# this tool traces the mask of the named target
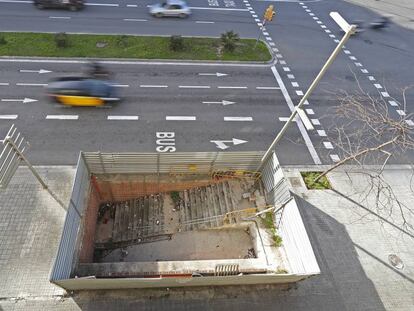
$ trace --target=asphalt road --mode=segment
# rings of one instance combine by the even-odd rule
[[[0,103],[1,115],[17,115],[17,120],[0,120],[2,133],[13,121],[25,131],[32,142],[31,155],[37,163],[67,164],[75,162],[78,150],[127,151],[156,151],[156,131],[171,131],[176,134],[176,151],[219,150],[211,140],[230,140],[234,137],[249,142],[229,147],[227,150],[264,150],[284,123],[278,119],[290,113],[282,91],[257,89],[257,87],[280,87],[270,67],[250,67],[139,65],[109,65],[116,74],[117,83],[130,85],[119,89],[126,100],[110,109],[65,109],[52,106],[45,102],[41,86],[17,85],[17,83],[46,83],[49,77],[76,73],[80,71],[80,64],[32,63],[28,62],[14,63],[2,62],[0,92],[2,99],[32,97],[39,101],[26,104],[4,101]],[[407,118],[407,123],[412,123],[414,88],[405,91],[405,103],[400,90],[414,84],[412,69],[414,65],[414,37],[411,31],[393,24],[387,29],[378,32],[370,29],[351,38],[311,97],[306,112],[316,128],[308,134],[322,162],[327,163],[338,160],[339,151],[329,145],[336,139],[334,134],[335,120],[332,109],[339,102],[338,91],[354,92],[359,86],[371,95],[382,97],[389,106],[389,113],[395,118]],[[259,34],[262,13],[270,1],[189,1],[194,13],[189,19],[155,19],[148,15],[146,5],[151,2],[127,3],[108,0],[87,7],[85,11],[73,13],[61,10],[36,10],[29,2],[0,1],[0,30],[51,31],[150,34],[177,34],[199,36],[217,36],[225,30],[234,29],[243,37],[255,37]],[[262,29],[261,36],[269,45],[277,61],[276,68],[294,103],[298,102],[341,37],[339,29],[329,16],[329,12],[338,11],[348,20],[373,21],[377,16],[366,9],[338,0],[329,1],[274,2],[277,12],[276,19]],[[278,153],[283,164],[310,164],[319,162],[311,155],[308,140],[306,145],[302,131],[295,125],[281,144]],[[77,116],[77,120],[49,120],[46,115],[68,114]],[[37,70],[41,68],[52,70],[52,74],[40,75],[19,72],[20,69]],[[229,72],[228,76],[217,78],[197,76],[202,72]],[[107,120],[112,115],[139,117],[134,121],[119,121]],[[233,105],[201,104],[223,99],[237,102]],[[186,116],[193,120],[169,121],[166,116]],[[244,117],[244,121],[225,121],[223,117]],[[180,88],[179,86],[208,86],[209,88]],[[398,162],[411,163],[412,159],[410,155]],[[155,88],[140,86],[152,84],[167,86]],[[243,87],[236,89],[222,89],[218,86]]]
[[[286,118],[291,114],[280,86],[270,66],[217,66],[145,64],[105,64],[111,72],[116,72],[115,82],[124,101],[105,108],[66,107],[49,102],[44,93],[44,87],[52,77],[78,75],[82,69],[82,64],[75,63],[63,64],[58,63],[4,62],[2,66],[2,78],[0,82],[0,132],[5,133],[11,124],[15,124],[31,143],[29,154],[35,164],[74,164],[79,150],[98,151],[131,151],[148,152],[163,151],[162,142],[158,142],[157,132],[165,132],[174,133],[173,147],[175,151],[256,150],[265,150],[285,122],[279,118]],[[294,124],[279,147],[285,155],[280,156],[285,162],[292,164],[314,162],[298,127]],[[40,69],[52,71],[48,73],[25,72]],[[315,139],[316,148],[321,145],[321,140],[311,132]],[[246,142],[233,144],[233,138]],[[227,74],[218,77],[216,73]],[[211,141],[225,141],[217,143]]]

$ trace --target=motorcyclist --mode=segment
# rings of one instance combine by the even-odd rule
[[[85,72],[88,76],[96,78],[106,79],[110,78],[110,72],[105,68],[98,62],[94,61],[92,61],[88,63],[87,62]]]

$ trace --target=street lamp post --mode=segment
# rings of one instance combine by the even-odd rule
[[[324,75],[327,70],[333,62],[351,35],[355,33],[356,27],[355,25],[350,25],[341,17],[339,13],[335,12],[331,12],[330,15],[337,23],[342,29],[345,33],[341,40],[325,63],[316,77],[302,98],[299,103],[292,112],[289,118],[283,127],[269,147],[264,155],[261,160],[261,164],[259,168],[260,169],[273,151],[274,147],[280,140],[298,113],[302,112],[301,108],[307,100],[310,95],[316,87]]]

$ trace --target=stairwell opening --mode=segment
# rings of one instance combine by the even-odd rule
[[[206,276],[257,273],[266,273],[271,270],[284,268],[282,256],[278,247],[272,247],[272,234],[257,221],[252,220],[251,216],[267,207],[263,186],[260,178],[250,174],[236,174],[232,172],[217,172],[213,174],[106,174],[92,175],[87,209],[81,227],[82,236],[78,262],[73,276],[80,277],[152,277],[172,275]],[[233,272],[217,274],[221,270]]]

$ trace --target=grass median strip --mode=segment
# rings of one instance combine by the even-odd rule
[[[171,46],[171,37],[111,35],[57,34],[43,33],[26,33],[6,32],[0,34],[0,56],[72,57],[111,58],[165,59],[196,60],[248,61],[269,61],[271,56],[265,44],[261,42],[254,48],[256,39],[241,39],[236,43],[233,51],[227,51],[223,46],[220,38],[204,38],[180,37],[181,42],[178,50]]]

